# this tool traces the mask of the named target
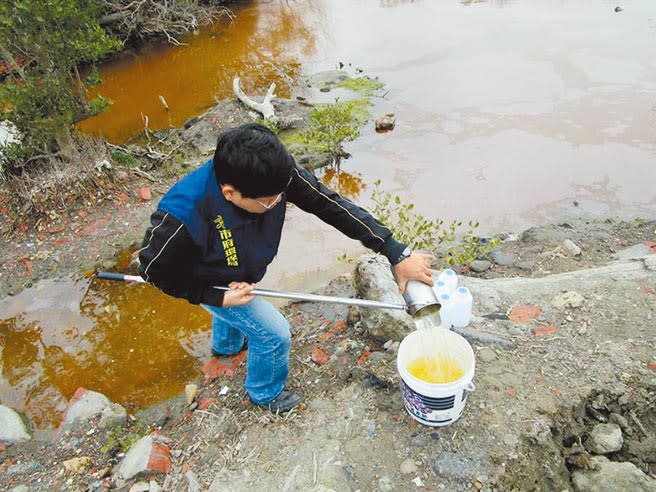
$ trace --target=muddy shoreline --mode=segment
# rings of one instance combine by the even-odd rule
[[[295,302],[283,308],[294,333],[290,384],[299,389],[307,402],[290,416],[274,417],[252,406],[242,388],[245,367],[242,361],[210,359],[199,371],[197,396],[190,406],[184,394],[135,413],[121,431],[102,429],[94,419],[60,436],[47,432],[27,443],[11,446],[0,452],[0,473],[10,488],[24,484],[31,490],[129,489],[139,477],[121,485],[111,480],[111,472],[122,460],[127,449],[118,445],[156,431],[172,439],[173,461],[167,474],[149,474],[164,490],[188,490],[192,479],[210,490],[245,490],[257,483],[298,483],[296,490],[401,490],[410,480],[428,490],[472,490],[501,491],[538,490],[601,490],[576,487],[589,478],[580,475],[599,460],[575,444],[590,438],[594,426],[609,419],[623,428],[626,445],[611,459],[636,464],[649,476],[654,474],[654,444],[644,436],[656,430],[656,370],[654,333],[649,320],[656,307],[656,294],[650,281],[638,280],[635,285],[612,274],[595,274],[593,283],[583,273],[631,257],[632,249],[647,255],[654,246],[656,220],[639,218],[629,221],[611,219],[578,220],[538,226],[517,234],[503,234],[504,241],[489,259],[489,268],[460,277],[462,282],[545,281],[570,272],[582,274],[562,285],[583,294],[583,306],[554,310],[552,297],[563,288],[545,294],[533,293],[528,284],[493,309],[475,283],[475,318],[467,335],[477,354],[476,392],[471,395],[465,414],[457,423],[443,428],[422,427],[408,416],[401,402],[393,350],[363,332],[359,312],[340,306]],[[78,274],[76,260],[81,252],[110,268],[116,265],[118,250],[113,245],[130,245],[138,228],[111,227],[115,220],[85,236],[77,234],[68,251],[56,250],[71,263],[36,264],[43,276]],[[355,296],[351,274],[332,280],[319,294]],[[94,466],[72,471],[62,467],[73,456],[89,457]],[[125,207],[122,213],[133,216],[150,208],[147,202],[141,207]],[[524,317],[532,305],[543,310],[536,318]],[[618,312],[605,312],[608,304],[618,306]],[[500,338],[513,341],[507,346],[494,342]],[[278,453],[293,459],[278,463]],[[569,250],[567,239],[581,250]]]

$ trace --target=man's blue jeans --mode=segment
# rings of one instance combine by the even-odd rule
[[[279,395],[283,389],[288,375],[291,338],[289,323],[275,307],[268,302],[257,297],[244,306],[230,307],[218,307],[207,305],[201,305],[212,314],[212,350],[222,354],[235,354],[242,348],[245,336],[248,340],[247,376],[245,387],[252,401],[259,404],[268,403]]]

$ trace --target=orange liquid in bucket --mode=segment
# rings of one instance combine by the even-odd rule
[[[456,359],[450,356],[442,355],[435,357],[422,357],[415,359],[408,364],[407,369],[408,373],[420,380],[433,384],[446,384],[454,382],[463,377],[464,373]]]

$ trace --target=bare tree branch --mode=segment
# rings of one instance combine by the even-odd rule
[[[276,124],[278,118],[275,116],[275,109],[270,101],[275,97],[274,93],[276,85],[275,82],[271,84],[262,102],[258,103],[246,95],[242,90],[240,86],[240,78],[236,76],[233,80],[233,90],[237,98],[247,107],[263,115],[263,118]]]

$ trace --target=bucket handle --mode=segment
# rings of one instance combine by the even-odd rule
[[[476,391],[475,390],[476,388],[473,382],[470,381],[466,388],[465,387],[465,391],[470,392]]]

